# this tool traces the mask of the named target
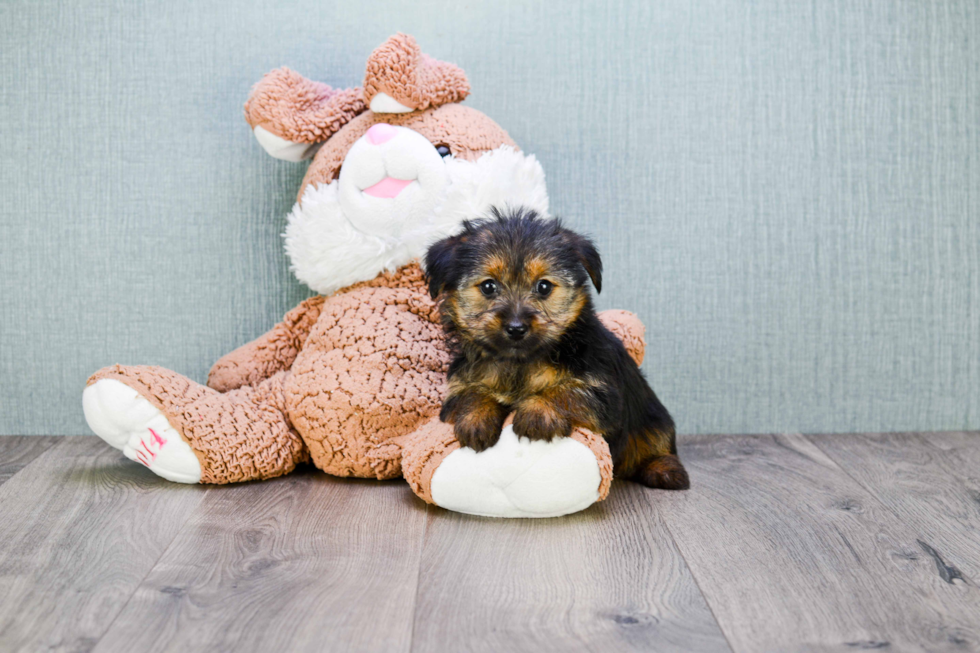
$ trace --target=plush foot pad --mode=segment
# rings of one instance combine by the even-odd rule
[[[479,453],[469,448],[459,448],[446,457],[432,476],[431,497],[436,504],[449,510],[482,516],[499,517],[555,517],[583,510],[598,500],[601,475],[596,456],[587,446],[570,438],[560,438],[550,442],[536,441],[518,437],[511,426],[506,425],[496,446]]]
[[[83,394],[83,407],[86,419],[91,429],[111,446],[122,451],[126,457],[147,467],[156,474],[170,481],[184,483],[199,483],[201,478],[200,463],[193,451],[157,408],[135,390],[115,379],[102,379],[87,387]]]

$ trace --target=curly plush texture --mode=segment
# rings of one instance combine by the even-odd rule
[[[621,340],[630,355],[638,365],[642,365],[644,358],[646,345],[645,338],[645,327],[640,319],[635,314],[624,310],[613,309],[604,311],[599,314],[600,319],[604,325],[608,329]]]
[[[613,460],[607,443],[605,439],[589,430],[578,428],[573,431],[570,437],[589,448],[596,457],[601,477],[597,501],[601,501],[607,498],[613,478]]]
[[[415,110],[421,110],[461,101],[469,94],[470,86],[464,72],[456,65],[434,59],[424,54],[412,36],[399,33],[390,38],[369,56],[364,83],[364,98],[369,103],[376,94],[383,92],[405,106]]]
[[[292,366],[285,388],[291,422],[307,443],[314,463],[329,474],[393,479],[401,474],[401,451],[395,439],[408,434],[438,413],[445,388],[445,376],[450,358],[434,304],[426,293],[421,269],[413,264],[328,298],[316,324]]]
[[[445,458],[461,446],[455,437],[453,426],[442,422],[436,418],[421,426],[403,445],[402,469],[403,475],[415,494],[428,503],[434,504],[431,492],[431,481],[436,470]]]
[[[254,87],[244,107],[246,121],[253,128],[260,126],[276,136],[297,143],[317,143],[325,141],[367,107],[361,88],[335,89],[326,84],[310,80],[284,66],[269,72]]]
[[[310,331],[319,318],[325,298],[320,295],[306,300],[286,314],[282,322],[257,339],[227,354],[214,364],[209,374],[207,385],[222,393],[247,385],[254,385],[280,371],[289,369],[303,346]]]

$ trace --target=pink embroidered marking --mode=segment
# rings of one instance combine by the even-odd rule
[[[149,429],[150,437],[149,441],[141,438],[139,446],[136,449],[136,458],[143,464],[148,467],[154,461],[160,450],[167,443],[166,439],[157,433],[153,428]]]
[[[160,448],[166,444],[167,440],[158,434],[154,429],[150,428],[149,430],[151,434],[153,439],[157,442]]]
[[[137,448],[137,457],[143,456],[144,458],[148,458],[151,462],[156,458],[156,454],[148,445],[145,440],[141,440],[139,445]]]

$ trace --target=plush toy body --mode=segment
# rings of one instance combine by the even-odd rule
[[[494,205],[525,205],[546,214],[547,198],[542,169],[535,159],[518,151],[506,133],[485,115],[457,104],[469,91],[462,70],[421,54],[411,37],[397,35],[371,54],[364,89],[334,90],[284,69],[269,74],[254,88],[245,112],[259,142],[274,155],[293,160],[316,154],[286,228],[286,247],[297,277],[322,295],[304,301],[265,335],[223,357],[212,367],[207,387],[161,367],[116,365],[92,375],[82,398],[87,420],[98,435],[159,475],[181,483],[228,483],[276,477],[309,460],[328,474],[385,479],[404,477],[421,499],[454,510],[492,516],[554,516],[579,510],[606,496],[613,472],[605,440],[585,430],[547,444],[516,437],[508,423],[497,445],[481,454],[458,446],[451,427],[438,421],[449,357],[436,311],[417,262],[429,244]],[[642,324],[628,312],[611,310],[601,316],[639,362],[643,354]]]

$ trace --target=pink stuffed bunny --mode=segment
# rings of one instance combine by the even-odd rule
[[[613,465],[604,439],[585,430],[549,443],[520,439],[507,424],[496,446],[482,453],[460,448],[449,426],[438,421],[448,357],[435,306],[428,295],[418,261],[431,243],[494,206],[525,205],[547,215],[548,201],[543,172],[535,157],[521,153],[505,131],[482,113],[459,104],[470,92],[466,76],[458,67],[424,56],[412,37],[398,33],[369,57],[363,88],[336,90],[284,68],[269,73],[255,86],[245,106],[246,118],[260,144],[274,156],[292,161],[313,157],[286,229],[285,245],[296,276],[321,295],[302,302],[266,334],[221,358],[210,371],[207,387],[160,367],[115,365],[91,376],[82,400],[89,425],[99,436],[157,474],[176,482],[220,484],[277,477],[310,460],[327,474],[385,479],[403,476],[421,499],[453,510],[492,516],[553,516],[580,510],[607,496]],[[601,316],[639,362],[644,350],[642,323],[626,311],[607,311]]]

